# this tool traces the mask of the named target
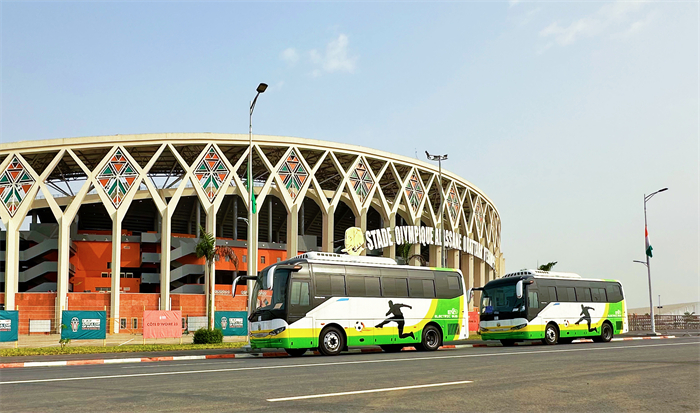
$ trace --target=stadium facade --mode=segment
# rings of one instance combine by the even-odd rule
[[[61,310],[92,307],[108,311],[113,333],[125,328],[125,314],[133,315],[140,307],[166,310],[193,305],[206,312],[201,304],[210,293],[219,296],[216,307],[226,307],[234,274],[245,274],[248,242],[258,243],[257,270],[305,251],[340,252],[347,227],[359,227],[366,238],[364,254],[404,259],[415,265],[439,266],[441,227],[445,228],[447,267],[462,269],[468,287],[481,286],[505,272],[500,240],[501,228],[499,212],[486,194],[461,177],[443,169],[440,186],[437,165],[369,148],[324,141],[274,136],[254,136],[252,171],[257,210],[251,223],[248,219],[247,163],[249,148],[248,135],[199,133],[174,133],[170,134],[124,135],[19,142],[0,145],[0,215],[4,226],[0,246],[0,302],[6,310],[27,307],[23,317],[50,318],[52,331],[59,331]],[[194,254],[201,227],[215,236],[218,245],[231,247],[239,261],[220,260],[212,265],[214,280],[205,279],[205,263]],[[444,199],[444,225],[440,214],[441,192]],[[248,224],[253,231],[252,241],[247,239]]]

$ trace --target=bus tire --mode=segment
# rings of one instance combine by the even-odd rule
[[[380,347],[384,352],[391,353],[399,352],[402,350],[404,346],[402,345],[381,345]]]
[[[601,332],[600,336],[594,337],[593,336],[593,341],[596,342],[610,342],[613,337],[613,330],[612,326],[609,322],[605,321],[601,326]]]
[[[422,338],[421,343],[416,348],[423,351],[433,351],[437,350],[440,346],[441,342],[441,335],[439,329],[433,325],[427,325],[423,330]]]
[[[319,340],[319,350],[323,355],[332,356],[338,355],[345,348],[344,335],[340,329],[334,326],[329,326],[322,331]]]
[[[553,345],[557,344],[559,337],[559,331],[555,323],[549,323],[545,329],[545,336],[542,340],[543,343],[547,345]]]
[[[299,357],[306,353],[307,349],[303,348],[299,349],[285,349],[285,350],[289,356],[294,357]]]
[[[514,346],[515,344],[515,340],[509,339],[504,339],[500,341],[502,345],[502,346],[507,347]]]

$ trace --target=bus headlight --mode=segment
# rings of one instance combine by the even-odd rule
[[[526,327],[527,324],[526,323],[524,324],[517,325],[511,328],[511,330],[516,330]]]
[[[286,330],[286,327],[282,327],[275,329],[270,332],[270,335],[274,336],[279,334]]]

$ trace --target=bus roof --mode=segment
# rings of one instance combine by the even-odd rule
[[[538,279],[546,278],[551,279],[564,279],[574,281],[578,280],[581,281],[592,281],[619,282],[619,281],[610,279],[590,278],[584,278],[575,273],[546,271],[530,269],[525,269],[513,273],[509,273],[496,280],[512,279],[516,281],[519,279],[530,278],[530,277]]]

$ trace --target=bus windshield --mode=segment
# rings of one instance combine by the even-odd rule
[[[262,289],[262,280],[269,275],[269,267],[257,278],[253,292],[253,297],[256,297],[253,303],[253,310],[251,314],[261,313],[267,310],[277,313],[282,313],[285,309],[285,302],[287,290],[287,285],[290,271],[285,269],[276,269],[273,274],[272,285],[272,289]]]
[[[485,287],[482,294],[480,310],[482,314],[488,314],[508,312],[516,312],[521,310],[519,308],[522,304],[523,299],[517,299],[515,283],[490,287]]]

